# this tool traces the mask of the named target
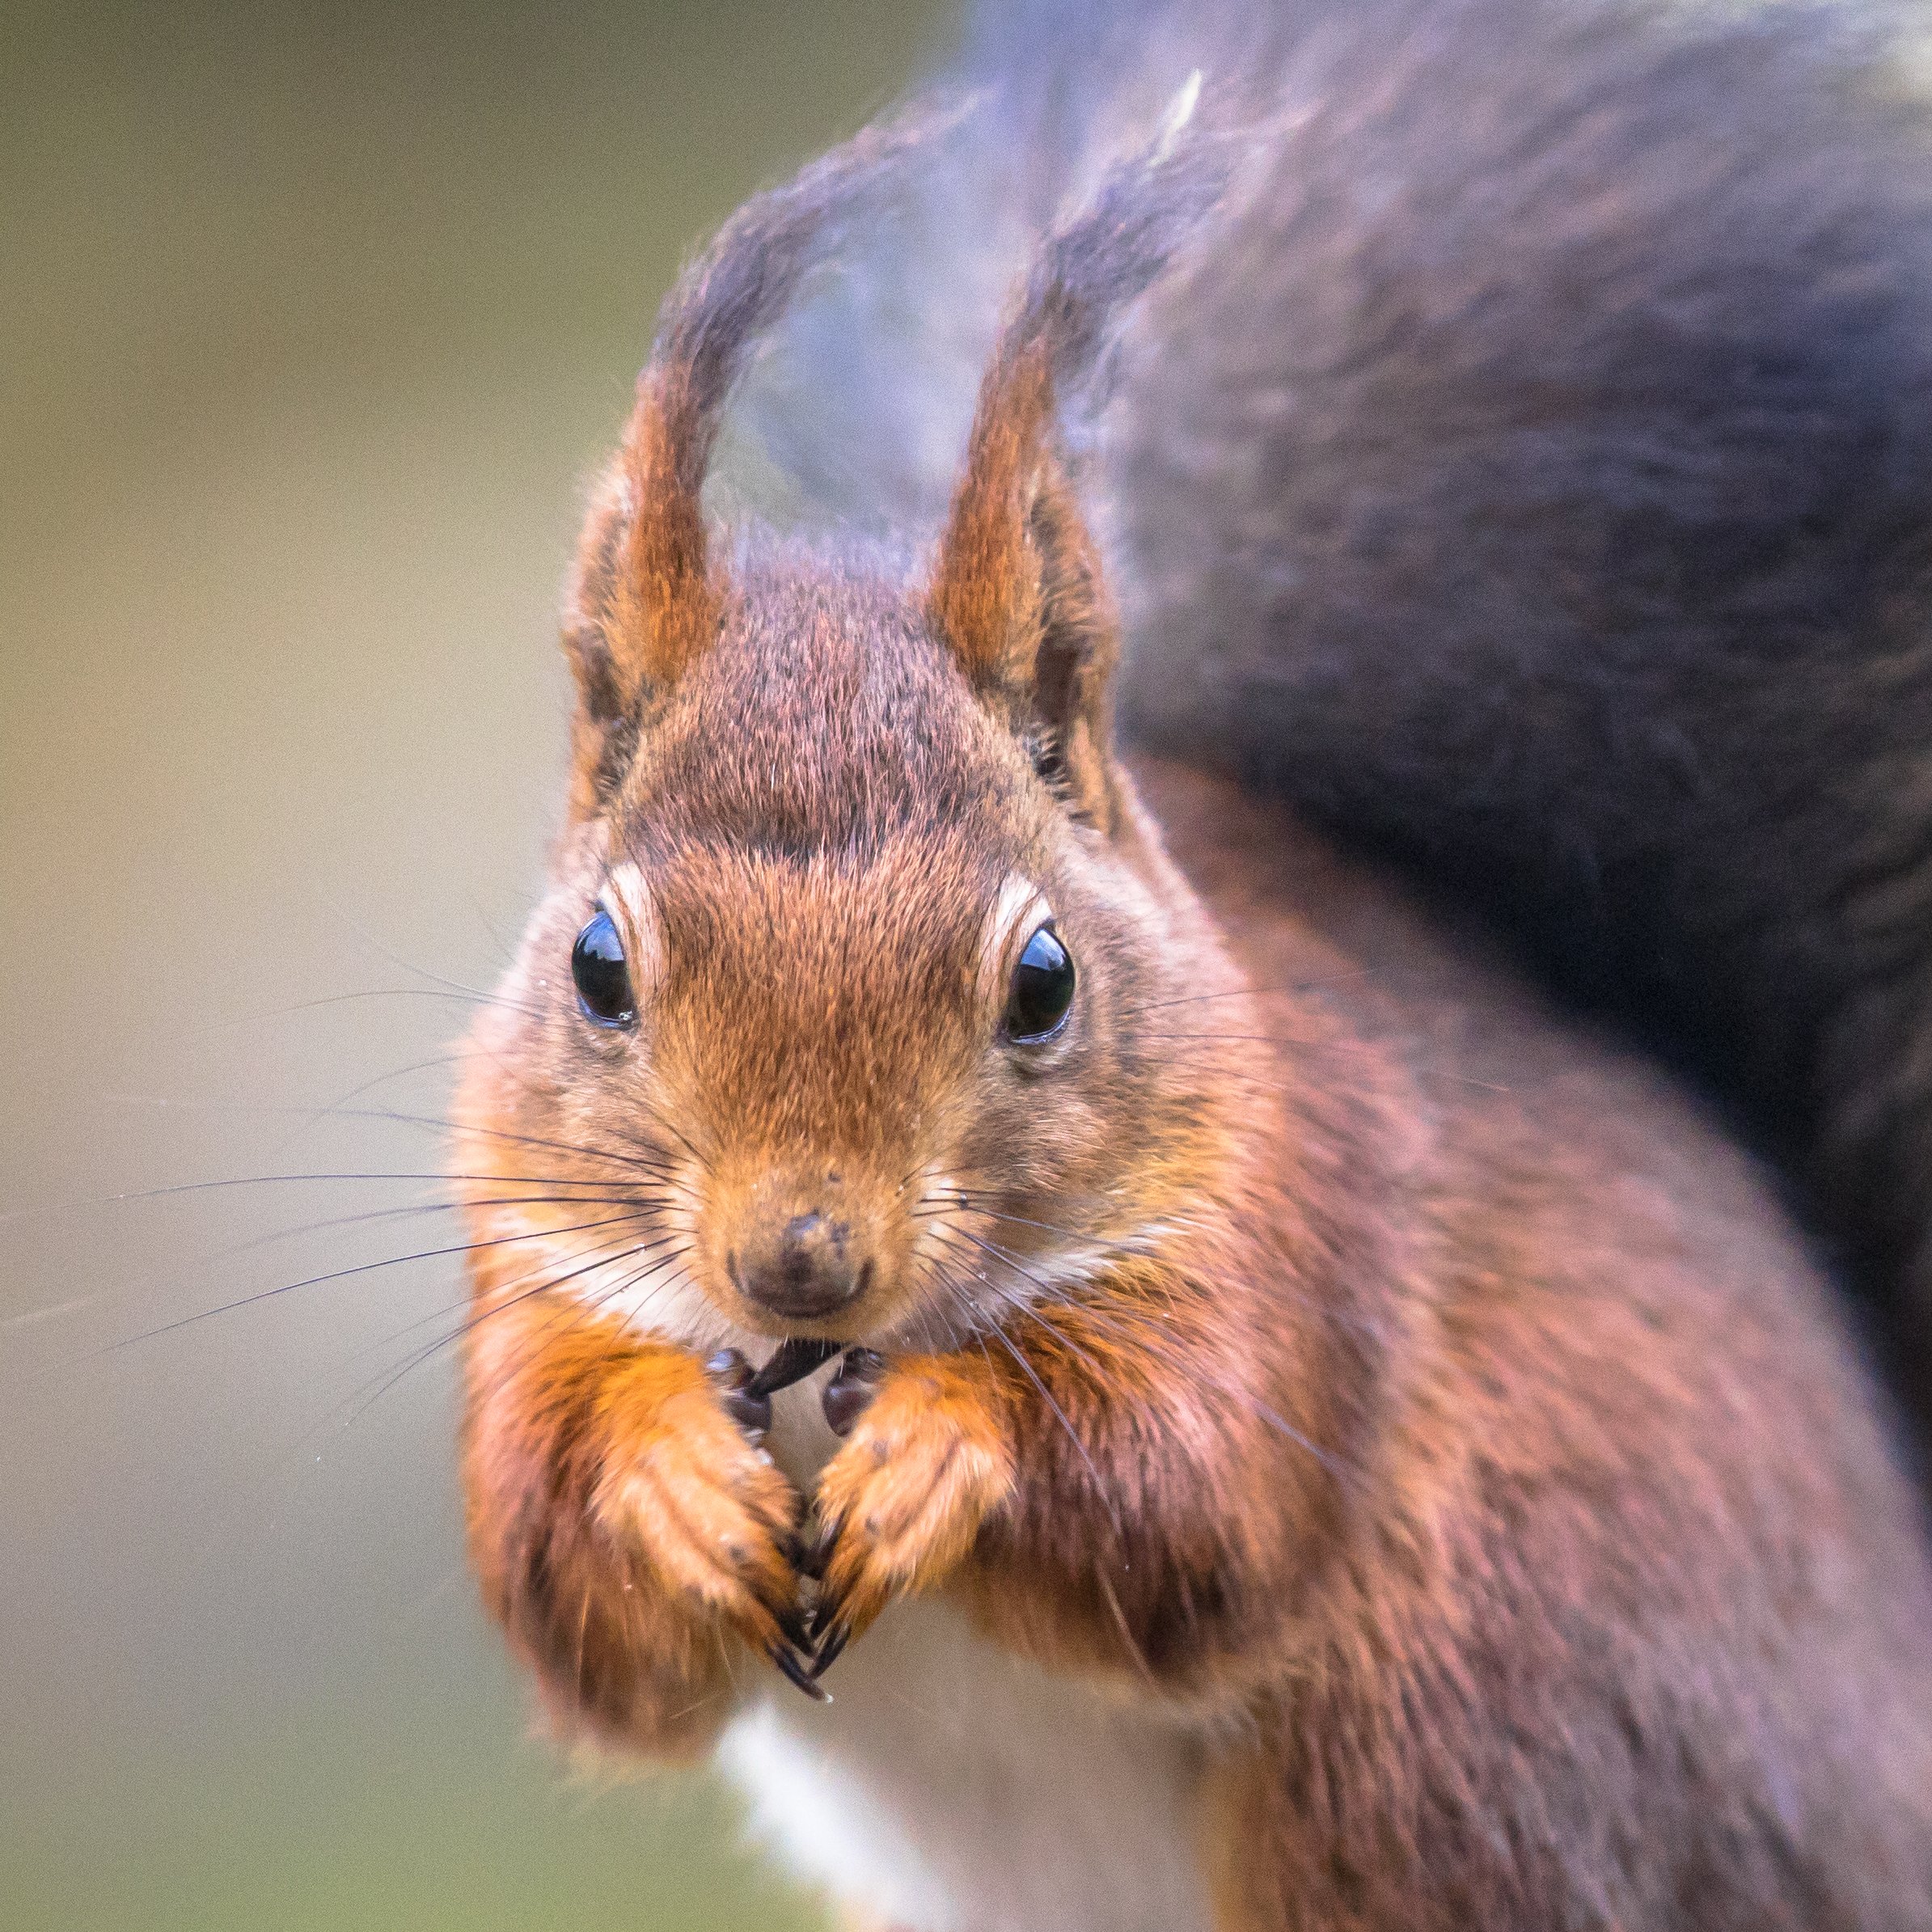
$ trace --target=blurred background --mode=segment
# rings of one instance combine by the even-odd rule
[[[459,1541],[450,1349],[463,1295],[443,1190],[433,1176],[451,1047],[520,923],[555,810],[568,704],[552,615],[586,477],[619,428],[656,301],[682,252],[749,190],[856,125],[945,44],[946,11],[932,0],[357,11],[331,6],[27,7],[0,8],[0,1924],[37,1928],[805,1928],[819,1914],[743,1847],[729,1801],[701,1781],[624,1782],[566,1765],[536,1734],[524,1689],[473,1601]]]

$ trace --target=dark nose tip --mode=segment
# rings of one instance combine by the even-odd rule
[[[832,1314],[862,1293],[870,1277],[871,1262],[856,1261],[849,1224],[812,1211],[792,1216],[771,1239],[747,1245],[734,1271],[738,1286],[746,1298],[781,1316],[816,1319]]]

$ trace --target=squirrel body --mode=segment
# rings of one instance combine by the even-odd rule
[[[989,349],[937,533],[717,538],[702,497],[727,402],[828,242],[860,248],[898,187],[941,179],[949,133],[919,115],[873,129],[736,214],[668,298],[622,450],[594,500],[564,620],[577,687],[569,801],[546,890],[500,999],[483,1015],[454,1114],[473,1237],[463,1466],[471,1552],[485,1596],[564,1729],[661,1759],[721,1750],[772,1832],[847,1905],[911,1928],[1932,1928],[1932,1568],[1921,1510],[1828,1273],[1763,1165],[1665,1071],[1567,1014],[1495,948],[1503,922],[1478,891],[1461,922],[1299,810],[1242,738],[1266,707],[1251,693],[1203,744],[1171,646],[1231,610],[1223,657],[1239,656],[1243,588],[1220,577],[1276,556],[1258,512],[1200,575],[1135,570],[1131,480],[1077,433],[1131,306],[1157,329],[1287,191],[1272,163],[1313,117],[1385,131],[1426,70],[1395,57],[1356,116],[1344,91],[1266,117],[1211,76],[1139,116],[1152,143],[1094,169],[1038,247]],[[1568,125],[1531,111],[1557,38],[1541,27],[1486,81],[1521,171]],[[1358,15],[1283,8],[1330,84],[1362,26],[1434,17],[1378,2]],[[1457,0],[1461,75],[1535,10]],[[1227,440],[1190,516],[1232,515],[1261,440]],[[1611,51],[1671,42],[1663,16],[1586,10]],[[1387,209],[1406,185],[1357,139],[1355,189]],[[1124,647],[1144,750],[1123,759],[1112,721]],[[1126,626],[1089,504],[1126,540]],[[1784,70],[1705,53],[1696,85]],[[1123,375],[1129,449],[1162,418]],[[839,1363],[771,1397],[784,1362]],[[1604,69],[1624,81],[1676,70],[1659,56]],[[1633,247],[1611,192],[1591,218]]]
[[[1932,1608],[1906,1499],[1862,1406],[1835,1315],[1755,1174],[1651,1070],[1607,1050],[1584,1051],[1478,948],[1446,945],[1414,910],[1292,822],[1186,769],[1147,767],[1153,809],[1257,985],[1314,985],[1348,1020],[1327,1046],[1388,1055],[1387,1094],[1420,1263],[1401,1404],[1460,1418],[1454,1444],[1431,1437],[1426,1502],[1378,1458],[1357,1563],[1454,1566],[1459,1541],[1503,1536],[1521,1575],[1424,1583],[1480,1626],[1487,1592],[1527,1588],[1569,1646],[1610,1656],[1621,1710],[1593,1715],[1481,1638],[1461,1657],[1408,1655],[1385,1677],[1353,1664],[1411,1647],[1393,1577],[1351,1576],[1299,1634],[1329,1681],[1298,1684],[1266,1717],[1169,1697],[1122,1657],[1064,1676],[987,1638],[1024,1620],[974,1605],[983,1584],[903,1605],[841,1661],[833,1709],[761,1698],[724,1735],[720,1761],[751,1799],[755,1829],[814,1881],[894,1924],[1130,1930],[1261,1925],[1543,1926],[1593,1896],[1613,1922],[1709,1926],[1926,1922],[1924,1824],[1869,1858],[1849,1887],[1730,1866],[1714,1846],[1748,1846],[1762,1806],[1823,1802],[1849,1824],[1869,1777],[1896,1779],[1886,1804],[1917,1814],[1932,1765],[1925,1635]],[[1790,1664],[1836,1686],[1809,1718],[1753,1716],[1756,1792],[1643,1790],[1651,1744],[1634,1737],[1689,1686],[1658,1680],[1621,1621],[1630,1592],[1672,1604],[1685,1651],[1727,1651],[1785,1617],[1756,1596],[1764,1549],[1781,1545],[1793,1567],[1834,1566],[1837,1532],[1782,1514],[1748,1530],[1719,1503],[1675,1554],[1642,1533],[1642,1561],[1681,1573],[1632,1579],[1620,1528],[1731,1473],[1698,1461],[1706,1416],[1719,1406],[1752,1442],[1754,1481],[1820,1494],[1818,1457],[1835,1455],[1882,1560],[1801,1634]],[[1480,1879],[1441,1843],[1414,1842],[1401,1734],[1452,1688],[1493,1723],[1520,1697],[1511,1748],[1532,1791],[1456,1795],[1471,1810],[1440,1822],[1452,1843],[1486,1810],[1511,1847]],[[1540,1388],[1474,1393],[1517,1350],[1499,1330],[1526,1315],[1519,1296],[1546,1304],[1531,1321],[1566,1327],[1566,1301],[1602,1300],[1601,1317]],[[1888,1752],[1875,1760],[1833,1712],[1844,1665],[1816,1647],[1872,1646],[1870,1694],[1892,1713]],[[804,1486],[836,1446],[805,1385],[772,1443]],[[1361,1697],[1355,1720],[1384,1743],[1355,1763],[1340,1739],[1313,1765],[1281,1735]],[[1277,1806],[1300,1816],[1312,1839],[1259,1898],[1246,1897],[1270,1836],[1254,1815]],[[1641,1417],[1650,1468],[1589,1466]],[[1660,1332],[1689,1378],[1668,1395],[1648,1378],[1678,1374],[1655,1359],[1619,1389],[1628,1359],[1651,1355]],[[1609,1848],[1621,1829],[1656,1862],[1648,1896]],[[1566,1498],[1555,1522],[1511,1491],[1532,1472]],[[1466,1741],[1429,1735],[1426,1716],[1410,1748],[1437,1749],[1465,1775]],[[1716,1690],[1704,1751],[1743,1717]],[[1703,1534],[1741,1532],[1727,1583]],[[1555,1866],[1541,1886],[1520,1870],[1541,1856]],[[1270,1030],[1266,998],[1241,1022]],[[1587,1780],[1562,1761],[1585,1753]]]

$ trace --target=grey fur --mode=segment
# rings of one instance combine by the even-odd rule
[[[1932,1394],[1932,142],[1899,52],[1926,15],[1780,5],[1740,11],[1532,0],[1175,0],[1120,6],[1021,0],[980,14],[957,73],[984,91],[978,112],[914,167],[911,203],[860,252],[842,288],[797,319],[756,408],[767,442],[819,506],[863,522],[927,526],[940,509],[1004,293],[1036,235],[1120,153],[1143,143],[1190,68],[1207,74],[1203,113],[1248,156],[1231,207],[1137,316],[1091,481],[1130,624],[1124,720],[1139,742],[1232,765],[1410,869],[1448,903],[1511,933],[1558,988],[1631,1026],[1699,1075],[1799,1181],[1814,1218],[1886,1311],[1913,1399]]]

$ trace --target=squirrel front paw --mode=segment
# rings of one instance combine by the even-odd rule
[[[649,1401],[628,1401],[621,1385],[606,1391],[607,1433],[603,1465],[592,1498],[593,1510],[606,1533],[639,1552],[669,1596],[700,1619],[715,1619],[733,1630],[810,1696],[822,1697],[801,1658],[807,1643],[796,1566],[799,1503],[793,1488],[762,1448],[762,1429],[744,1397],[738,1363],[722,1359],[703,1368],[690,1357],[652,1359],[648,1372],[657,1383]]]
[[[854,1351],[826,1389],[824,1402],[828,1423],[848,1439],[821,1474],[816,1498],[819,1529],[806,1567],[819,1578],[821,1595],[810,1625],[814,1677],[827,1670],[852,1638],[864,1630],[894,1596],[928,1587],[951,1571],[970,1549],[984,1520],[1010,1494],[1014,1481],[1013,1456],[996,1391],[970,1363],[944,1357],[911,1357],[890,1367],[868,1351]]]

